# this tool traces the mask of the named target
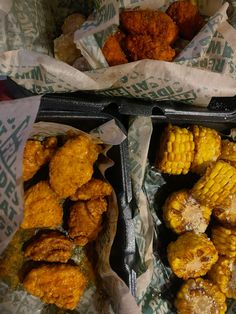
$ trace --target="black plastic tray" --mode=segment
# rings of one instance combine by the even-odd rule
[[[124,281],[130,289],[133,294],[135,294],[135,273],[132,269],[135,251],[135,243],[132,219],[132,212],[129,205],[132,198],[131,184],[129,176],[128,161],[128,152],[127,139],[119,145],[114,146],[109,150],[108,155],[115,163],[115,165],[106,171],[106,177],[115,189],[118,201],[119,210],[119,214],[117,231],[111,253],[110,260],[112,268]],[[70,103],[69,107],[66,100],[60,99],[60,103],[64,108],[63,112],[59,107],[56,99],[50,97],[50,105],[47,98],[42,98],[39,112],[37,117],[37,121],[53,122],[67,124],[87,132],[114,118],[108,114],[95,112],[93,113],[80,112],[80,104]],[[116,122],[123,131],[126,132],[122,124],[116,119]],[[52,108],[49,110],[48,106]]]

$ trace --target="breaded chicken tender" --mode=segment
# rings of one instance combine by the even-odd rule
[[[58,149],[53,157],[50,162],[49,166],[49,170],[50,184],[53,189],[60,197],[65,198],[70,196],[74,194],[78,188],[85,184],[92,178],[93,170],[93,164],[96,160],[100,151],[100,146],[95,144],[88,136],[80,135],[75,137],[68,140],[62,147]]]
[[[128,63],[126,56],[121,47],[120,42],[123,39],[124,35],[123,35],[119,32],[117,33],[109,36],[104,45],[102,49],[102,52],[109,65],[110,66],[114,66],[116,65]]]
[[[150,59],[166,61],[172,61],[175,56],[175,50],[170,47],[169,44],[159,39],[160,38],[155,38],[149,35],[130,35],[126,37],[125,41],[125,45],[128,52],[132,61],[135,61],[145,59]]]
[[[199,31],[203,26],[204,25],[204,21],[202,17],[200,15],[197,6],[188,1],[176,1],[170,5],[166,12],[176,23],[179,28],[181,37],[187,40],[191,40]]]
[[[71,257],[74,246],[73,242],[66,237],[66,236],[61,233],[56,231],[51,231],[53,232],[40,234],[40,236],[35,238],[26,248],[24,252],[24,256],[34,261],[38,261],[57,262],[66,263]]]
[[[30,188],[25,192],[24,199],[24,218],[21,226],[23,229],[38,228],[56,228],[62,224],[63,212],[62,208],[60,204],[60,200],[56,193],[52,190],[47,181],[41,181]]]
[[[73,205],[70,210],[70,214],[68,222],[69,230],[69,236],[73,239],[75,243],[81,246],[85,245],[89,242],[95,240],[102,227],[102,215],[107,209],[107,203],[105,199],[99,198],[100,199],[91,200],[87,202],[78,202]]]
[[[168,44],[172,44],[176,40],[178,36],[178,28],[173,20],[165,13],[160,11],[142,10],[136,11],[125,11],[121,12],[120,17],[120,21],[122,26],[128,33],[136,35],[145,35],[145,34],[154,36],[158,37]]]
[[[72,310],[76,307],[87,285],[87,281],[86,278],[80,270],[78,266],[54,264],[55,265],[46,265],[33,269],[29,272],[24,280],[23,285],[25,290],[31,294],[35,296],[40,298],[44,303],[54,304],[60,308]]]
[[[92,178],[92,179],[76,191],[76,193],[69,198],[74,201],[80,200],[84,200],[85,201],[91,199],[95,199],[100,197],[104,197],[112,194],[112,189],[111,185],[102,180]]]
[[[48,162],[49,162],[57,147],[57,138],[55,137],[47,137],[43,142],[36,140],[27,140],[24,150],[23,159],[23,180],[26,181],[32,178],[40,168],[40,167]]]
[[[85,18],[82,14],[78,13],[74,13],[74,14],[69,15],[64,21],[62,28],[63,35],[64,34],[74,33],[77,29],[79,29],[84,22],[85,22]]]
[[[73,34],[63,34],[54,40],[54,52],[55,58],[68,64],[71,65],[74,63],[77,58],[81,57],[81,51],[77,48],[75,42],[74,44]]]

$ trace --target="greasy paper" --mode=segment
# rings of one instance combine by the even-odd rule
[[[235,23],[236,9],[235,1],[229,0],[230,6],[229,11],[227,2],[223,4],[223,0],[200,0],[191,2],[198,3],[201,13],[209,17],[208,22],[196,37],[187,45],[182,53],[172,62],[149,60],[144,60],[114,67],[109,67],[102,53],[101,49],[110,32],[114,25],[119,25],[119,8],[159,8],[164,11],[173,0],[147,0],[143,1],[119,0],[95,0],[95,12],[75,34],[74,40],[91,66],[94,70],[83,73],[70,66],[51,57],[52,51],[50,47],[51,38],[61,31],[57,29],[59,22],[53,18],[59,16],[61,21],[65,14],[73,12],[73,2],[69,2],[70,9],[66,10],[64,2],[60,0],[50,2],[52,6],[51,11],[47,10],[43,0],[39,0],[36,4],[27,2],[28,8],[24,12],[25,5],[25,0],[0,0],[0,20],[2,24],[0,31],[0,73],[8,76],[21,85],[35,93],[64,92],[83,90],[95,91],[110,96],[122,96],[156,100],[169,100],[182,101],[186,103],[206,106],[212,96],[234,96],[236,87],[236,57],[235,53],[236,45],[234,40],[236,32],[232,25]],[[10,27],[17,30],[17,38],[6,36]],[[21,30],[33,28],[33,42],[28,31],[25,39]],[[88,11],[81,4],[80,11],[84,11],[88,15]],[[227,20],[227,12],[229,12],[231,25]],[[75,11],[80,9],[76,5]],[[26,18],[25,12],[29,12]],[[40,17],[38,12],[40,7]]]

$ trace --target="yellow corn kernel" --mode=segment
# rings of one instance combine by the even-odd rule
[[[216,264],[212,267],[208,274],[209,278],[216,284],[217,284],[221,291],[225,294],[227,298],[231,298],[236,299],[236,259],[234,258],[220,256]]]
[[[194,145],[193,136],[191,132],[184,128],[181,128],[177,126],[168,125],[164,131],[161,137],[160,143],[160,147],[157,154],[155,165],[161,172],[165,173],[178,175],[179,174],[188,174],[193,158],[194,150]]]
[[[207,207],[202,205],[192,197],[188,190],[181,190],[171,194],[167,199],[163,207],[163,217],[167,227],[171,229],[175,232],[179,234],[188,231],[194,231],[197,233],[204,233],[209,223],[212,210]]]
[[[195,184],[191,192],[194,198],[204,205],[212,207],[216,207],[220,206],[225,203],[230,196],[236,193],[236,169],[229,164],[225,162],[220,160],[208,167],[206,171],[204,176]]]
[[[193,161],[191,167],[191,171],[199,174],[203,174],[210,163],[216,161],[220,155],[221,151],[221,138],[219,134],[218,134],[216,130],[208,128],[201,126],[194,125],[191,129],[193,135],[195,146],[195,152]]]
[[[213,214],[219,222],[226,226],[231,227],[236,227],[236,194],[234,194],[229,197],[224,204],[223,203],[220,207],[213,209]]]
[[[221,143],[221,152],[220,159],[224,160],[228,162],[233,166],[236,167],[236,143],[228,140],[222,140]]]
[[[206,234],[196,234],[193,232],[186,232],[178,237],[177,241],[169,243],[167,250],[167,255],[169,263],[175,275],[186,280],[190,278],[194,278],[205,275],[211,267],[218,259],[218,254],[212,242],[207,238]]]
[[[224,255],[231,257],[236,257],[236,228],[227,228],[220,226],[216,226],[212,228],[212,234],[211,238],[219,254]]]
[[[208,313],[214,313],[223,314],[227,311],[226,299],[225,295],[221,292],[217,285],[208,280],[200,278],[190,279],[183,284],[180,289],[175,300],[175,306],[179,314]]]

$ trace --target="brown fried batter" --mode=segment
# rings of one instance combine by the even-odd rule
[[[100,197],[104,197],[112,194],[112,189],[111,185],[101,180],[92,178],[91,180],[77,190],[75,194],[70,197],[71,200],[75,201],[79,200],[83,200],[85,201],[91,199],[95,199]]]
[[[87,202],[80,202],[80,201],[76,203],[71,207],[70,214],[68,222],[69,230],[69,236],[74,239],[75,243],[81,246],[85,245],[90,241],[95,240],[102,227],[102,215],[107,209],[107,203],[105,199],[99,198],[100,199],[91,200]]]
[[[42,165],[46,164],[50,160],[56,149],[57,145],[57,138],[55,137],[47,137],[43,142],[36,140],[27,140],[24,150],[23,161],[23,180],[26,181],[32,178],[40,168]]]
[[[53,232],[41,234],[41,235],[27,246],[24,252],[24,256],[34,261],[38,261],[57,262],[65,263],[71,258],[72,252],[74,245],[66,236],[58,232],[54,231]]]
[[[86,183],[92,178],[93,170],[93,164],[96,160],[100,151],[100,147],[92,142],[92,140],[88,136],[82,135],[77,136],[77,137],[69,139],[62,147],[58,149],[53,157],[50,162],[49,166],[49,170],[50,184],[53,189],[60,197],[65,198],[75,193],[77,189]]]
[[[57,264],[59,265],[47,265],[41,266],[30,271],[27,275],[23,283],[25,289],[31,294],[35,296],[40,298],[44,303],[54,304],[60,308],[69,309],[74,309],[79,301],[87,285],[87,280],[83,274],[77,266],[66,265],[62,264],[63,265]]]
[[[191,40],[199,31],[203,26],[204,22],[203,18],[199,15],[198,6],[194,5],[188,1],[176,1],[170,5],[166,12],[176,23],[179,28],[181,37],[182,37],[187,40]]]
[[[120,43],[124,36],[121,32],[119,32],[115,34],[110,36],[109,37],[106,41],[103,47],[102,52],[109,65],[110,66],[114,66],[116,65],[128,63],[128,61],[125,54],[122,49]]]
[[[175,50],[170,47],[169,44],[163,41],[158,38],[155,38],[149,35],[130,35],[126,37],[125,41],[125,45],[132,61],[135,61],[143,59],[150,59],[166,61],[171,61],[175,56]]]
[[[178,28],[173,20],[166,14],[160,11],[142,10],[136,11],[125,11],[121,12],[120,17],[121,24],[127,32],[131,34],[138,35],[146,35],[144,34],[152,35],[161,39],[166,43],[171,44],[177,39],[178,33]]]
[[[63,211],[60,205],[60,199],[56,194],[50,187],[47,181],[41,181],[27,190],[24,196],[24,218],[21,226],[23,229],[38,228],[56,228],[62,224]]]
[[[82,25],[85,21],[85,17],[81,14],[79,13],[75,13],[70,15],[64,20],[64,22],[62,26],[62,30],[63,34],[69,34],[73,33],[82,26]]]

